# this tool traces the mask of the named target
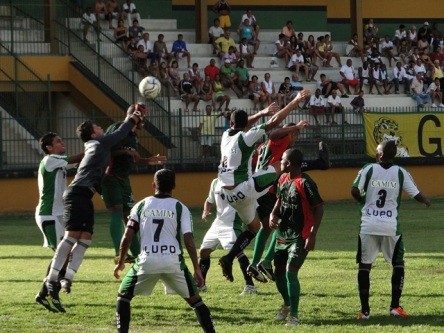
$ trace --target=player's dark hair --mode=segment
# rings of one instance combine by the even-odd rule
[[[49,154],[49,152],[46,146],[51,145],[52,145],[54,138],[59,135],[53,132],[48,132],[39,139],[39,141],[40,147],[45,154]]]
[[[156,172],[154,176],[154,182],[156,186],[156,190],[159,192],[164,193],[171,193],[172,191],[175,187],[175,172],[169,169],[161,169]]]
[[[299,149],[291,148],[286,151],[287,156],[288,160],[292,165],[296,167],[300,167],[302,163],[303,159],[303,155],[301,151]]]
[[[231,117],[230,119],[233,124],[235,129],[243,129],[247,126],[248,122],[248,115],[246,111],[242,110],[235,110],[235,111],[231,113]]]
[[[93,123],[91,120],[87,120],[79,125],[76,130],[76,133],[79,138],[84,142],[91,140],[91,137],[94,132]]]
[[[393,140],[389,140],[391,141],[386,141],[383,145],[382,149],[383,151],[383,155],[382,159],[385,161],[394,159],[397,153],[397,149],[396,142]]]

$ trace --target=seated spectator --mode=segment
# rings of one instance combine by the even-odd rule
[[[114,34],[115,42],[120,45],[122,49],[126,52],[127,52],[127,48],[129,40],[128,37],[128,29],[125,27],[123,19],[119,19],[117,25],[117,26],[114,30]]]
[[[262,91],[262,87],[260,83],[258,81],[258,77],[255,75],[253,75],[251,81],[249,85],[248,94],[248,98],[253,101],[253,109],[255,110],[259,109],[257,107],[258,103],[260,105],[260,109],[264,109],[264,103],[267,99],[265,92]]]
[[[420,59],[421,59],[421,55],[419,50],[418,47],[414,47],[410,56],[410,60],[414,61],[415,64],[419,58]]]
[[[302,84],[300,80],[299,74],[296,72],[292,74],[290,83],[294,91],[299,91],[303,90],[303,88]]]
[[[372,79],[370,82],[369,94],[373,94],[373,86],[375,86],[377,91],[378,95],[382,95],[381,91],[380,91],[379,87],[383,85],[383,83],[381,79],[381,71],[380,66],[382,66],[378,63],[375,63],[371,71],[371,75]]]
[[[139,26],[139,21],[136,19],[134,19],[131,26],[130,26],[128,30],[129,32],[129,36],[132,37],[133,37],[138,41],[140,40],[145,29],[143,27]]]
[[[178,67],[178,62],[175,60],[174,59],[171,63],[171,65],[168,70],[169,77],[170,81],[170,84],[176,94],[179,93],[179,89],[180,77]]]
[[[377,47],[372,47],[371,50],[370,54],[368,55],[367,60],[372,67],[375,63],[379,63],[378,64],[382,62],[381,57],[381,55]]]
[[[276,94],[274,85],[271,79],[271,77],[270,73],[265,73],[264,78],[264,79],[261,83],[262,92],[266,93],[265,94],[268,105],[269,105],[275,100],[277,96]]]
[[[152,49],[152,45],[149,39],[150,37],[149,33],[144,33],[142,37],[143,38],[139,40],[137,44],[138,48],[141,44],[142,45],[146,54],[148,59],[150,59],[150,61],[156,61],[156,56]]]
[[[317,51],[316,46],[316,42],[313,35],[309,35],[307,41],[304,42],[305,57],[311,57],[311,62],[312,64],[316,64],[318,56],[320,59],[321,57]]]
[[[430,44],[432,47],[434,49],[440,45],[442,42],[443,44],[443,36],[442,32],[438,29],[438,23],[436,22],[432,24],[432,32]]]
[[[419,27],[418,34],[418,42],[424,37],[429,42],[432,36],[432,31],[430,27],[428,22],[426,21],[420,29]]]
[[[107,15],[106,17],[109,23],[109,29],[113,29],[112,22],[113,18],[118,20],[123,18],[121,8],[117,0],[108,0],[106,4]]]
[[[132,58],[134,59],[134,63],[136,68],[136,71],[143,77],[147,76],[148,74],[147,60],[148,60],[147,54],[144,52],[143,45],[139,45],[136,51],[132,54]]]
[[[255,35],[255,39],[258,40],[258,39],[260,28],[254,15],[253,14],[251,9],[248,9],[245,14],[244,13],[241,19],[241,24],[247,19],[249,20],[249,24],[253,27]]]
[[[284,81],[280,86],[278,92],[278,103],[281,108],[285,107],[289,101],[291,101],[296,96],[291,85],[289,77],[285,77]]]
[[[392,60],[393,58],[396,62],[397,60],[393,54],[393,43],[390,39],[389,35],[385,35],[384,40],[381,45],[382,54],[388,58],[390,68],[392,65]]]
[[[344,86],[340,83],[334,81],[328,77],[324,74],[320,74],[320,80],[317,81],[317,88],[321,89],[322,95],[324,95],[324,98],[328,98],[329,95],[332,90],[339,90],[344,97],[342,98],[348,98],[348,95],[346,95]]]
[[[220,59],[222,59],[224,55],[228,52],[230,46],[232,46],[236,47],[236,44],[233,38],[230,37],[230,32],[229,30],[225,30],[224,35],[216,39],[215,43]]]
[[[241,59],[245,59],[247,64],[247,68],[254,68],[252,64],[254,60],[254,54],[249,49],[248,43],[246,39],[247,38],[242,38],[241,42],[239,46],[240,56]]]
[[[215,96],[213,88],[213,82],[209,75],[205,75],[205,79],[202,83],[201,88],[199,95],[201,100],[205,102],[211,101],[212,103],[213,108],[215,108]]]
[[[358,68],[358,76],[360,84],[359,86],[359,90],[362,90],[364,84],[369,85],[370,85],[370,81],[372,80],[371,71],[368,61],[364,61],[362,66]]]
[[[204,70],[205,75],[211,76],[210,77],[213,81],[218,74],[220,73],[220,69],[216,66],[216,62],[215,59],[210,59],[210,64],[205,67]]]
[[[231,9],[229,3],[225,0],[218,0],[213,7],[213,12],[217,13],[219,17],[220,25],[223,29],[226,29],[231,27],[231,21],[230,17]]]
[[[237,55],[237,51],[236,47],[232,46],[230,46],[227,53],[226,52],[221,60],[221,66],[226,62],[224,61],[229,60],[231,64],[236,64],[238,59]]]
[[[289,40],[292,35],[296,36],[296,32],[293,26],[293,22],[290,20],[289,19],[286,23],[286,25],[282,28],[282,32],[281,33],[285,35],[286,40]]]
[[[305,55],[304,58],[305,63],[308,67],[308,73],[307,82],[313,81],[315,80],[314,78],[319,68],[313,60],[311,56],[309,55]]]
[[[133,37],[129,37],[128,43],[127,46],[127,51],[131,56],[137,49],[137,42],[135,38]]]
[[[307,81],[310,81],[309,68],[305,61],[300,49],[297,49],[293,54],[287,66],[290,71],[294,71],[298,73],[302,71],[305,73],[305,78],[306,76]]]
[[[430,98],[429,94],[427,94],[424,90],[423,76],[421,73],[417,73],[413,79],[411,85],[410,90],[411,88],[410,95],[415,101],[418,108],[419,109],[424,108],[425,105],[429,102]]]
[[[209,43],[212,44],[213,48],[213,54],[216,55],[217,53],[217,49],[215,41],[220,37],[224,35],[224,31],[223,28],[220,27],[220,22],[218,18],[215,18],[213,22],[213,27],[212,25],[209,29]]]
[[[408,44],[406,39],[402,39],[398,47],[398,55],[401,60],[402,60],[403,64],[406,64],[408,59],[409,51]]]
[[[379,42],[379,36],[378,34],[379,30],[374,23],[373,19],[369,19],[368,23],[364,26],[364,43],[367,45],[373,46],[375,44],[377,45]]]
[[[278,39],[275,43],[275,50],[273,54],[273,56],[280,58],[284,58],[285,64],[288,64],[290,57],[291,59],[292,54],[287,43],[287,40],[284,34],[280,34]]]
[[[248,69],[244,67],[244,60],[240,59],[237,66],[235,71],[237,75],[239,81],[239,85],[238,85],[241,89],[241,93],[243,97],[244,94],[244,90],[242,89],[246,88],[246,90],[248,90],[249,82],[249,73]]]
[[[431,72],[433,80],[438,79],[440,82],[442,87],[444,87],[444,77],[443,68],[441,67],[438,59],[436,59],[433,61],[433,65],[431,69]]]
[[[316,125],[320,125],[320,123],[318,119],[318,115],[324,115],[325,113],[325,101],[322,95],[321,96],[321,91],[320,89],[316,89],[315,94],[310,97],[309,108],[309,114],[315,119],[315,123]]]
[[[441,46],[437,46],[434,50],[430,55],[430,59],[434,64],[436,60],[438,60],[438,64],[440,67],[444,67],[444,54],[443,49]]]
[[[100,20],[107,20],[108,16],[107,8],[105,3],[104,0],[97,0],[94,7],[94,13],[96,16],[97,23]]]
[[[390,94],[391,88],[392,88],[392,84],[385,64],[381,64],[380,69],[380,79],[382,83],[384,91],[384,94]]]
[[[122,9],[123,19],[126,19],[128,22],[128,26],[131,26],[134,19],[136,19],[139,23],[141,19],[140,15],[135,5],[132,0],[125,0],[127,1],[123,4]]]
[[[397,48],[397,52],[399,55],[400,45],[402,40],[406,40],[407,38],[407,32],[404,24],[401,24],[397,30],[395,32],[393,43]]]
[[[415,70],[414,68],[416,64],[412,59],[408,64],[403,66],[405,68],[406,74],[406,76],[411,82],[415,76]],[[410,87],[409,90],[410,92]]]
[[[178,34],[178,38],[177,40],[173,42],[172,49],[172,53],[177,62],[180,58],[186,57],[187,61],[187,68],[191,67],[190,66],[190,59],[191,55],[189,51],[187,50],[186,43],[183,39],[183,34]]]
[[[99,27],[98,22],[96,16],[93,12],[92,8],[88,7],[85,12],[82,16],[83,32],[83,41],[89,43],[87,39],[87,35],[90,28],[93,27],[96,31],[97,32]]]
[[[242,97],[242,88],[241,86],[239,90],[239,79],[235,71],[235,69],[232,65],[230,60],[227,59],[220,69],[220,78],[225,88],[231,88],[239,98]]]
[[[250,21],[247,17],[239,27],[238,32],[241,41],[244,37],[247,41],[247,45],[248,44],[253,46],[253,54],[257,54],[256,53],[260,45],[260,41],[256,38],[255,34],[254,29],[250,24]]]
[[[327,100],[326,114],[326,118],[327,124],[331,125],[335,125],[339,124],[335,121],[335,114],[340,114],[344,117],[344,108],[342,104],[341,98],[337,95],[337,91],[336,90],[332,90],[330,95]],[[348,124],[344,119],[343,124]],[[331,118],[331,123],[330,120],[330,116]]]
[[[197,63],[194,63],[191,68],[188,69],[190,79],[193,84],[195,91],[199,93],[201,90],[204,79],[201,75],[200,70]]]
[[[157,78],[160,76],[160,72],[159,67],[156,61],[153,62],[152,61],[149,67],[148,66],[149,75],[153,76]]]
[[[356,73],[354,68],[352,64],[352,60],[347,58],[346,65],[342,66],[340,70],[340,74],[343,78],[341,82],[346,88],[349,94],[350,94],[350,86],[354,88],[355,92],[355,94],[358,94],[359,81],[356,77]],[[343,98],[345,97],[344,95]]]
[[[409,30],[407,33],[407,40],[409,47],[410,48],[415,47],[417,44],[417,34],[416,27],[413,25],[411,25]]]
[[[419,50],[419,53],[422,54],[426,49],[429,50],[430,45],[428,40],[426,36],[422,36],[419,40],[418,38],[417,46]]]
[[[225,90],[223,82],[222,82],[219,73],[215,78],[213,82],[214,100],[215,102],[219,102],[219,106],[218,111],[221,111],[224,103],[225,103],[225,110],[229,112],[229,106],[231,99],[229,95],[225,94],[224,90]]]
[[[190,103],[190,102],[194,102],[193,108],[192,110],[196,112],[197,110],[198,112],[197,106],[200,100],[199,96],[195,91],[188,72],[187,72],[183,74],[183,79],[180,81],[179,86],[180,97],[183,102],[185,102],[185,112],[189,111],[188,107]]]
[[[319,56],[323,63],[323,67],[332,67],[330,64],[333,55],[332,53],[328,51],[324,36],[320,36],[319,38],[318,36],[318,41],[316,44],[316,49]]]
[[[340,68],[342,65],[339,53],[333,51],[333,46],[330,35],[328,34],[327,34],[323,37],[325,37],[326,50],[331,56],[331,58],[335,58],[336,61]]]
[[[438,103],[439,107],[444,108],[443,99],[443,95],[440,84],[440,80],[436,77],[434,80],[429,86],[426,92],[429,94],[432,103],[431,107],[435,108],[438,106],[433,102],[438,99]]]
[[[393,79],[392,81],[395,87],[395,94],[399,94],[399,85],[402,84],[404,85],[404,93],[408,94],[410,89],[410,84],[411,80],[407,77],[407,73],[404,67],[403,68],[401,62],[398,61],[393,69]]]
[[[364,91],[362,90],[360,90],[358,96],[354,97],[350,104],[352,106],[354,114],[355,113],[362,114],[365,110],[364,111],[365,104],[363,96],[364,95]]]
[[[168,68],[166,63],[162,61],[159,66],[159,75],[158,79],[159,79],[163,86],[170,86],[170,77],[168,72]]]
[[[349,41],[346,47],[346,56],[349,57],[360,57],[362,62],[363,64],[365,60],[364,56],[364,52],[363,48],[359,46],[358,41],[358,35],[356,32]]]
[[[156,59],[159,63],[163,60],[165,60],[167,64],[168,65],[169,65],[173,57],[173,55],[169,52],[168,51],[166,44],[164,41],[164,35],[159,33],[157,41],[154,42],[153,48],[153,52],[155,55]]]

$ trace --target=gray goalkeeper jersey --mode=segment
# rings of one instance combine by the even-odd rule
[[[106,168],[109,162],[111,153],[111,147],[126,137],[135,124],[133,120],[128,119],[115,131],[84,143],[85,151],[85,155],[80,164],[74,179],[69,186],[80,186],[93,188],[100,192],[100,184]]]

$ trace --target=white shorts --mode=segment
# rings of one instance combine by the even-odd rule
[[[360,243],[359,241],[357,260],[359,263],[366,264],[371,264],[375,261],[377,257],[379,252],[382,252],[385,260],[390,263],[395,263],[402,262],[404,258],[404,248],[401,235],[393,236],[385,236],[365,234],[359,234]]]
[[[201,135],[201,145],[204,146],[212,146],[214,141],[214,137],[210,135]]]
[[[203,240],[200,249],[209,249],[216,250],[219,244],[226,250],[230,250],[237,239],[237,235],[235,231],[232,226],[222,226],[213,224],[209,229],[205,235]]]
[[[42,216],[36,214],[35,219],[38,226],[43,235],[44,241],[43,246],[55,249],[63,237],[65,231],[63,226],[60,221],[62,221],[62,216]]]
[[[253,221],[256,215],[257,199],[266,193],[275,181],[277,176],[274,167],[270,166],[265,169],[260,170],[251,176],[248,180],[241,183],[231,190],[222,188],[223,199],[228,201],[228,202],[237,212],[244,223],[248,225]]]

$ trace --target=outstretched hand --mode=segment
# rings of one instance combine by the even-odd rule
[[[299,92],[295,98],[294,101],[298,103],[304,100],[305,100],[310,97],[311,93],[310,94],[310,90],[304,89],[300,91]]]
[[[280,110],[279,106],[274,102],[273,102],[265,108],[266,109],[261,110],[262,115],[265,116],[273,115]]]
[[[309,122],[306,120],[302,120],[298,122],[296,126],[296,128],[300,130],[304,128],[309,125]]]
[[[161,156],[158,154],[155,156],[151,156],[153,157],[148,158],[148,165],[157,165],[165,163],[167,161],[167,157],[165,156]]]

